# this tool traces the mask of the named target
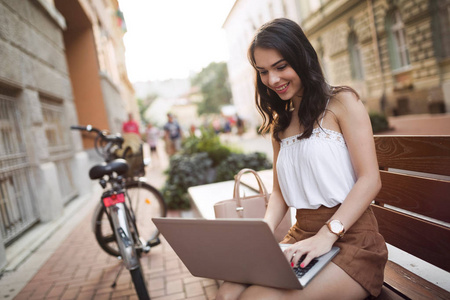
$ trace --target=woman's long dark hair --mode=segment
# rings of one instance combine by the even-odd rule
[[[256,66],[254,54],[255,48],[274,49],[278,51],[281,55],[299,76],[304,89],[298,115],[301,124],[304,130],[299,139],[311,137],[314,125],[326,108],[327,102],[331,95],[336,93],[343,89],[349,90],[357,94],[353,89],[346,87],[335,87],[332,93],[333,88],[326,83],[316,52],[298,24],[288,19],[282,18],[278,18],[262,25],[254,37],[248,49],[248,59],[254,68]],[[280,142],[279,134],[287,128],[291,119],[291,115],[289,111],[290,101],[284,101],[274,92],[264,85],[258,71],[256,71],[256,80],[255,99],[257,107],[263,119],[263,125],[259,128],[263,134],[272,128],[273,132],[273,137]]]

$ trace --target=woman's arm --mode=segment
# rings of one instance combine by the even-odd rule
[[[273,233],[277,227],[284,217],[288,209],[283,197],[279,186],[276,168],[276,164],[278,156],[280,150],[280,146],[279,142],[272,138],[273,153],[273,190],[270,197],[269,202],[264,219],[268,222],[268,223]]]
[[[355,184],[340,207],[333,216],[333,218],[341,221],[347,230],[358,220],[379,192],[381,185],[372,129],[368,114],[361,100],[357,99],[352,92],[339,93],[334,110],[347,145],[352,163],[357,179]]]
[[[329,106],[329,110],[333,113],[346,142],[357,180],[342,204],[331,219],[339,220],[343,224],[346,231],[358,220],[370,204],[380,190],[381,186],[372,130],[370,120],[367,112],[361,100],[357,99],[356,95],[350,92],[341,92],[332,99]],[[288,258],[293,252],[297,252],[294,261],[296,264],[301,255],[308,253],[304,261],[304,267],[315,257],[319,256],[329,251],[338,237],[329,231],[325,224],[317,234],[311,238],[297,243],[295,249],[289,249],[288,253],[285,252]]]

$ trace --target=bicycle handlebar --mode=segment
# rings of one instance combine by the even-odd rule
[[[123,145],[124,141],[123,137],[119,134],[111,135],[107,135],[106,132],[100,130],[96,128],[91,125],[84,126],[78,125],[73,125],[69,127],[72,130],[77,130],[90,132],[94,132],[98,135],[97,136],[95,143],[95,147],[97,151],[100,155],[105,156],[99,151],[99,147],[103,148],[103,149],[109,154],[104,158],[109,160],[109,155],[114,151],[112,145],[116,145],[120,148],[122,148],[122,143]],[[107,145],[102,147],[98,145],[97,140],[99,137],[102,141],[107,142]]]
[[[98,135],[103,136],[104,136],[103,132],[100,130],[96,128],[91,125],[84,126],[76,125],[72,125],[70,128],[73,130],[79,130],[91,132],[92,131],[97,133]]]
[[[70,128],[73,130],[78,130],[91,132],[95,132],[102,140],[118,144],[122,144],[124,141],[123,137],[119,134],[113,135],[106,135],[105,132],[100,130],[96,128],[91,125],[84,126],[76,125],[72,125]]]
[[[73,125],[69,127],[71,128],[69,129],[74,130],[83,130],[90,131],[86,128],[88,127],[86,126]]]

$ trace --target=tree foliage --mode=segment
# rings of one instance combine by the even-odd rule
[[[231,91],[228,78],[227,64],[223,62],[219,63],[213,62],[205,68],[193,78],[191,80],[191,86],[198,86],[202,95],[202,100],[198,106],[198,115],[214,113],[219,113],[221,106],[231,103]]]
[[[148,121],[145,116],[145,112],[150,106],[158,97],[158,95],[154,93],[146,96],[145,99],[137,98],[137,101],[139,112],[140,117],[143,122],[144,120],[144,123],[147,123]]]

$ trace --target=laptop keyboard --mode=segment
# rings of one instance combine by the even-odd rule
[[[293,269],[297,277],[300,278],[306,274],[318,261],[319,260],[315,258],[304,268],[298,267],[294,267]],[[307,255],[303,255],[300,260],[299,259],[298,266],[299,266],[306,256]]]

